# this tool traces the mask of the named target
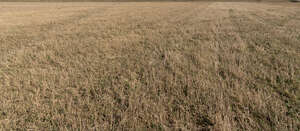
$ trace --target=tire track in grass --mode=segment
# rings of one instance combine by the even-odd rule
[[[279,123],[275,119],[273,122],[279,124],[275,126],[279,126],[283,122],[288,123],[292,122],[292,127],[286,127],[280,126],[280,128],[293,129],[297,128],[297,119],[293,116],[300,116],[295,112],[297,112],[296,99],[289,97],[285,98],[285,95],[296,95],[297,97],[297,91],[293,94],[292,92],[299,83],[297,84],[296,78],[297,76],[297,66],[293,65],[299,65],[299,62],[296,60],[299,55],[291,55],[295,53],[285,51],[296,50],[291,47],[285,50],[281,50],[288,45],[282,45],[281,41],[285,39],[286,35],[282,32],[277,32],[276,30],[277,24],[276,27],[265,23],[271,22],[266,20],[261,21],[261,17],[256,17],[252,14],[244,15],[240,12],[238,13],[236,12],[232,14],[237,17],[233,19],[233,23],[239,28],[239,32],[247,32],[249,34],[241,33],[242,39],[247,39],[249,45],[257,51],[249,57],[252,62],[250,62],[249,68],[260,68],[255,72],[251,71],[249,72],[252,77],[257,79],[251,80],[258,84],[266,85],[273,88],[268,88],[265,90],[274,90],[281,98],[282,102],[289,102],[286,106],[287,114],[291,113],[294,114],[285,118],[285,114],[281,114]],[[280,83],[284,81],[289,81],[292,83]],[[290,106],[290,102],[295,103]],[[291,91],[284,92],[289,89]],[[260,56],[254,56],[256,55],[262,55]],[[295,42],[298,43],[297,39]],[[268,34],[266,38],[266,34]],[[251,33],[248,32],[252,31]],[[276,78],[273,77],[276,76]]]
[[[299,28],[300,26],[300,24],[296,24],[300,21],[300,17],[298,17],[300,12],[297,8],[287,7],[281,6],[277,6],[274,8],[273,8],[270,6],[267,7],[269,8],[258,8],[250,7],[251,15],[252,16],[256,18],[256,20],[261,21],[261,23],[271,27],[271,25],[274,30],[276,29],[276,31],[284,33],[288,33],[289,36],[294,38],[297,37],[296,33],[294,32],[300,32]],[[278,8],[283,8],[279,10]],[[293,22],[291,24],[291,21],[295,21]]]
[[[246,111],[243,115],[243,117],[240,116],[239,111],[243,111],[236,108],[235,105],[242,104],[239,100],[248,98],[244,94],[249,90],[243,89],[243,82],[245,79],[245,75],[243,71],[243,61],[244,55],[240,53],[243,51],[244,44],[243,40],[239,38],[239,35],[234,32],[234,27],[229,20],[230,16],[228,12],[228,4],[230,5],[232,3],[217,3],[211,8],[212,12],[207,12],[214,19],[210,26],[209,35],[211,39],[209,43],[211,45],[212,55],[211,61],[213,61],[213,68],[210,69],[212,78],[212,83],[215,83],[214,88],[211,90],[215,93],[209,97],[213,97],[216,102],[216,107],[213,108],[218,112],[213,113],[216,123],[215,129],[226,129],[230,130],[236,127],[243,129],[248,126],[253,124],[252,120],[248,121],[248,125],[236,125],[244,122],[238,122],[249,119]],[[215,16],[213,14],[219,14]]]
[[[221,96],[225,97],[220,100],[218,108],[222,108],[219,110],[224,110],[222,119],[217,117],[220,114],[216,114],[217,119],[221,119],[222,122],[217,122],[219,127],[225,127],[223,124],[229,125],[228,129],[233,129],[229,126],[236,126],[242,129],[259,129],[263,128],[266,129],[279,128],[283,130],[292,129],[296,127],[285,127],[286,124],[293,120],[284,114],[276,109],[284,110],[283,101],[277,103],[278,95],[270,89],[260,89],[255,86],[265,86],[265,84],[259,85],[253,76],[249,76],[249,74],[261,69],[253,69],[253,65],[255,68],[260,66],[251,63],[258,63],[254,61],[252,62],[247,61],[252,57],[256,58],[255,54],[248,51],[248,45],[253,41],[244,35],[256,29],[257,28],[251,28],[256,26],[260,22],[256,22],[240,19],[245,17],[240,9],[246,7],[232,7],[229,2],[227,5],[217,4],[215,6],[218,10],[210,14],[220,14],[215,18],[219,18],[212,24],[212,35],[214,39],[212,43],[215,47],[216,57],[214,61],[220,61],[216,65],[216,71],[219,75],[216,79],[221,78],[218,82],[224,90],[219,90]],[[232,110],[225,110],[223,106],[231,106]],[[267,112],[273,112],[277,115],[274,118],[274,114]],[[255,35],[249,37],[255,39]],[[266,100],[265,104],[260,100]],[[254,25],[248,28],[247,25]],[[234,118],[234,121],[228,120]],[[269,118],[273,119],[275,120],[267,120]],[[245,30],[246,26],[249,30]],[[253,98],[260,98],[258,99],[251,99]],[[261,114],[256,112],[263,112]],[[229,99],[229,102],[225,101]],[[251,109],[249,113],[249,108]]]

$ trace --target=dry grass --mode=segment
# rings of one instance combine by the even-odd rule
[[[27,129],[42,130],[93,130],[127,130],[131,129],[142,130],[285,130],[300,130],[300,123],[300,14],[300,4],[282,3],[230,3],[210,2],[189,3],[184,3],[4,3],[0,4],[0,129],[23,130]]]

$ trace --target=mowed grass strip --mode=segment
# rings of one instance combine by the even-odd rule
[[[300,110],[300,15],[299,4],[283,3],[265,3],[179,2],[174,3],[170,2],[146,2],[139,3],[5,3],[0,6],[0,46],[0,129],[24,130],[28,129],[43,130],[128,130],[133,129],[144,130],[300,130]]]

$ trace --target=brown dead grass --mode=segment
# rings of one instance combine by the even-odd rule
[[[288,3],[240,3],[201,2],[197,3],[1,3],[0,9],[0,129],[23,130],[27,129],[42,130],[127,130],[131,129],[142,130],[293,130],[299,130],[300,87],[300,5]]]

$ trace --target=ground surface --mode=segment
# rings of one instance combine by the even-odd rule
[[[101,130],[142,129],[170,130],[174,129],[195,130],[299,130],[300,77],[300,4],[292,3],[231,3],[209,2],[189,3],[184,3],[0,3],[0,129],[34,129],[39,130],[96,129]]]

